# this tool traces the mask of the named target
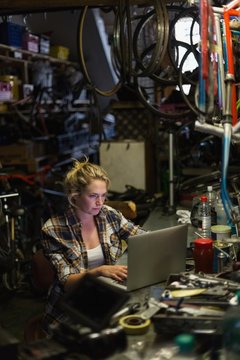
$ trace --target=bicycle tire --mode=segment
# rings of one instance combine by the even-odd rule
[[[150,75],[155,72],[159,70],[162,61],[165,55],[167,47],[168,36],[169,28],[169,22],[165,3],[164,5],[160,2],[158,2],[158,6],[143,16],[137,25],[133,37],[133,51],[136,63],[138,70],[134,72],[134,76],[143,76]],[[156,41],[152,44],[148,44],[147,49],[151,50],[151,58],[148,65],[144,66],[143,60],[148,52],[147,53],[146,48],[140,55],[138,47],[139,38],[141,38],[141,34],[147,26],[151,22],[153,17],[156,17],[156,21],[153,22],[156,23]]]
[[[2,274],[2,283],[5,288],[10,291],[14,291],[20,288],[22,284],[22,281],[24,277],[21,271],[21,263],[24,259],[24,256],[21,250],[19,249],[17,249],[15,254],[17,261],[15,261],[15,266],[10,270],[9,271]]]
[[[197,18],[198,20],[199,18],[199,11],[197,7],[189,7],[191,8],[186,8],[176,15],[172,21],[170,22],[169,29],[168,53],[172,64],[176,71],[178,72],[179,65],[174,57],[175,53],[172,47],[173,44],[179,44],[181,47],[183,44],[183,42],[176,39],[174,33],[177,22],[182,19],[188,17],[192,18],[192,22],[190,30],[190,43],[186,43],[186,44],[191,46],[193,51],[194,56],[195,54],[195,45],[197,45],[193,43],[193,25]],[[175,41],[172,41],[174,37]]]
[[[209,110],[208,112],[204,112],[197,107],[196,104],[193,106],[186,95],[185,94],[183,90],[183,84],[182,75],[182,71],[180,71],[179,74],[179,86],[182,96],[182,97],[186,104],[191,110],[194,113],[198,116],[201,115],[205,117],[206,117],[213,114],[214,110],[214,106],[211,111]],[[185,59],[189,54],[187,50],[186,53],[184,55],[180,64],[180,69],[181,69],[183,65],[182,65],[186,59]],[[195,84],[195,86],[197,86],[197,84]],[[192,85],[194,85],[194,84],[193,82]]]
[[[92,82],[87,69],[85,60],[83,52],[83,30],[86,16],[88,8],[88,6],[85,6],[81,12],[80,14],[78,28],[78,37],[79,55],[80,63],[82,72],[88,86],[100,95],[108,97],[110,97],[117,93],[117,92],[120,88],[122,84],[122,83],[119,79],[119,82],[111,89],[106,91],[94,86]]]

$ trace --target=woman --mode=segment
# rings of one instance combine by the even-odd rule
[[[56,304],[63,294],[72,288],[81,277],[87,272],[97,276],[103,276],[112,278],[119,281],[126,279],[127,275],[127,266],[121,265],[116,265],[116,262],[123,252],[122,244],[122,240],[127,241],[129,236],[145,232],[140,227],[135,225],[124,217],[120,212],[104,204],[109,186],[110,182],[107,174],[101,166],[90,163],[87,159],[82,162],[75,160],[72,169],[67,173],[64,181],[65,189],[68,200],[68,207],[63,215],[51,217],[44,225],[42,229],[42,243],[45,256],[49,259],[56,271],[56,279],[49,292],[48,301],[45,314],[43,321],[43,328],[48,334],[50,324],[57,323],[64,319],[63,315],[56,306]]]

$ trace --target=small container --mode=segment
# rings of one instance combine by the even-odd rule
[[[0,81],[6,82],[10,84],[11,88],[11,94],[12,92],[11,100],[15,101],[19,100],[19,84],[21,83],[18,77],[17,76],[9,75],[1,75],[0,77]]]
[[[22,38],[24,30],[24,26],[10,22],[6,21],[3,21],[0,25],[0,43],[19,48],[23,47],[22,46]]]
[[[178,335],[174,338],[174,341],[176,345],[178,350],[177,353],[170,359],[177,360],[192,360],[196,359],[195,346],[195,341],[196,343],[195,337],[193,334],[183,333]]]
[[[211,273],[213,272],[213,262],[214,254],[213,245],[213,241],[212,239],[202,238],[198,238],[194,240],[194,244],[193,255],[195,266],[195,272],[198,273],[198,272]]]
[[[39,36],[28,32],[25,32],[23,36],[23,49],[36,53],[40,52],[39,51]]]
[[[232,247],[232,244],[228,243],[225,241],[218,241],[218,240],[213,242],[214,253],[213,268],[213,272],[216,273],[221,272],[224,270],[220,270],[219,267],[219,261],[218,257],[221,252],[222,256],[222,263],[223,267],[225,267],[227,263],[230,256],[230,251]]]
[[[224,264],[225,256],[221,251],[218,255],[218,273],[222,273],[224,270]]]
[[[215,226],[211,226],[211,236],[213,240],[224,240],[231,237],[231,227],[227,225],[213,225]]]
[[[45,54],[48,55],[50,51],[50,38],[47,36],[43,34],[42,33],[39,37],[39,51],[41,54]]]
[[[227,225],[227,217],[222,200],[221,195],[222,194],[218,193],[216,201],[215,208],[217,216],[217,225]]]
[[[55,45],[50,47],[50,55],[53,57],[55,57],[62,60],[68,60],[69,54],[69,48],[63,47],[65,46],[59,46]]]

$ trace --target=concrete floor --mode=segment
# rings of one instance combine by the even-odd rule
[[[24,342],[24,329],[28,321],[33,317],[43,312],[46,298],[42,295],[39,295],[33,292],[32,289],[27,280],[26,281],[20,290],[10,292],[0,288],[0,305],[1,309],[0,314],[0,325],[8,332],[21,342]],[[167,212],[156,206],[152,211],[145,222],[143,226],[146,230],[155,230],[166,227],[172,226],[177,224],[177,215],[168,215]]]
[[[0,301],[0,305],[1,309],[0,314],[0,326],[20,342],[24,342],[24,330],[29,320],[39,314],[43,312],[45,304],[45,297],[39,296],[32,291],[28,283],[24,283],[21,288],[15,291],[9,291],[1,287]]]

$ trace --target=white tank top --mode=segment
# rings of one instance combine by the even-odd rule
[[[104,264],[104,257],[101,245],[99,244],[98,246],[92,249],[87,250],[88,258],[88,264],[89,268],[94,268]]]

